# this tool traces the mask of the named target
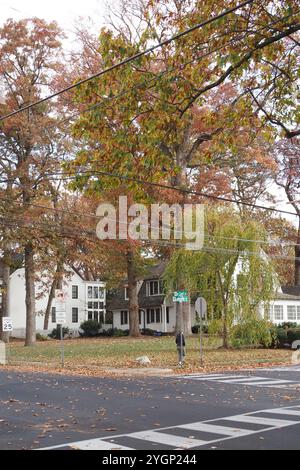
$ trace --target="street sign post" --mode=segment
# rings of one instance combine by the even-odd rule
[[[2,328],[3,332],[8,332],[13,331],[12,317],[3,317],[2,320]]]
[[[64,366],[64,352],[63,331],[63,326],[66,322],[66,294],[64,290],[60,289],[56,289],[55,291],[56,309],[56,320],[57,326],[61,326],[60,327],[61,359],[61,364],[63,368]]]
[[[198,314],[200,319],[199,332],[200,352],[200,365],[203,366],[203,327],[202,329],[203,322],[207,317],[207,304],[206,300],[202,297],[198,297],[196,300],[195,305],[195,310]]]
[[[13,325],[12,318],[10,317],[2,317],[2,331],[5,332],[9,332],[13,331]],[[9,334],[7,337],[6,360],[7,364],[9,363],[10,357],[10,351],[9,338]]]
[[[173,302],[188,302],[188,295],[187,291],[183,290],[181,291],[175,291],[173,294]]]

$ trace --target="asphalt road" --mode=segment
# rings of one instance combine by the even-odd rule
[[[0,449],[37,449],[50,447],[88,449],[141,449],[146,450],[197,449],[300,449],[300,367],[290,368],[234,372],[220,375],[136,378],[91,378],[44,374],[5,372],[0,370]]]

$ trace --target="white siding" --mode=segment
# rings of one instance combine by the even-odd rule
[[[271,313],[270,320],[275,324],[279,324],[285,322],[291,322],[300,324],[300,300],[295,299],[293,300],[287,299],[281,300],[277,299],[270,303],[270,307]],[[296,315],[296,319],[293,320],[288,317],[288,307],[295,307]],[[282,311],[282,317],[280,320],[278,315],[280,310]],[[268,312],[268,307],[266,307],[264,312]],[[277,312],[277,315],[274,314]]]
[[[166,323],[166,332],[171,333],[175,331],[176,319],[176,310],[174,304],[169,306],[169,323]],[[121,325],[121,310],[119,309],[113,311],[113,327],[124,330],[129,329],[129,324]],[[155,323],[147,323],[147,315],[145,312],[145,327],[154,330],[160,331],[164,331],[163,321],[159,323],[153,322]],[[191,307],[192,325],[194,324],[195,316],[195,310],[193,304]],[[144,329],[144,313],[142,310],[141,314],[141,318],[140,329]],[[162,314],[161,316],[162,320],[163,320]]]
[[[82,322],[87,319],[87,285],[96,285],[105,287],[105,283],[90,281],[92,282],[83,281],[81,277],[72,270],[68,276],[64,279],[62,288],[66,293],[66,322],[65,326],[77,330]],[[25,296],[25,268],[20,268],[10,275],[10,287],[9,314],[12,318],[14,327],[13,336],[21,337],[25,336],[26,317]],[[35,287],[36,301],[35,305],[36,317],[36,327],[37,331],[43,331],[44,317],[48,299],[48,291],[43,288],[41,282],[36,282]],[[78,308],[78,323],[72,323],[72,308]],[[72,285],[78,286],[78,299],[72,299]],[[49,323],[49,331],[56,327],[56,323],[52,323],[52,318],[50,312]],[[56,301],[53,299],[52,307],[56,307]],[[106,300],[104,296],[104,307]]]

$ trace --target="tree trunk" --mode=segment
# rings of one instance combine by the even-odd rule
[[[129,336],[136,337],[140,336],[139,321],[139,313],[138,296],[138,292],[136,274],[134,260],[133,252],[130,250],[128,250],[127,255],[127,268],[128,286],[129,308]]]
[[[175,334],[177,334],[182,331],[185,336],[191,334],[191,320],[190,305],[190,301],[188,302],[175,302],[176,320],[175,330]]]
[[[5,244],[4,252],[2,261],[3,263],[3,269],[2,292],[2,303],[0,313],[0,340],[7,343],[9,339],[9,332],[2,332],[2,318],[9,316],[9,294],[10,278],[11,256],[11,252],[7,244]]]
[[[32,243],[28,242],[25,246],[25,279],[26,295],[25,299],[26,309],[26,333],[25,346],[30,346],[35,344],[36,340],[36,330],[35,307],[35,297],[34,274],[34,251]]]
[[[300,216],[299,214],[298,230],[297,235],[297,239],[295,247],[295,284],[296,286],[300,286]]]
[[[45,313],[43,329],[48,330],[50,314],[51,313],[51,309],[54,297],[55,297],[55,290],[60,288],[62,281],[62,272],[63,264],[60,260],[57,265],[56,271],[52,283],[50,290],[46,309]]]
[[[224,307],[223,314],[222,313],[223,325],[223,333],[222,331],[223,347],[226,349],[228,349],[229,345],[228,338],[228,333],[227,316],[226,307]]]

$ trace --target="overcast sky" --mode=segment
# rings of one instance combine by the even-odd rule
[[[35,16],[49,20],[55,20],[66,30],[66,34],[70,34],[73,29],[73,25],[80,16],[85,17],[91,17],[99,30],[104,21],[105,0],[87,0],[83,1],[75,0],[51,0],[47,1],[39,0],[0,0],[0,23],[2,24],[9,18],[20,19],[22,18]]]

